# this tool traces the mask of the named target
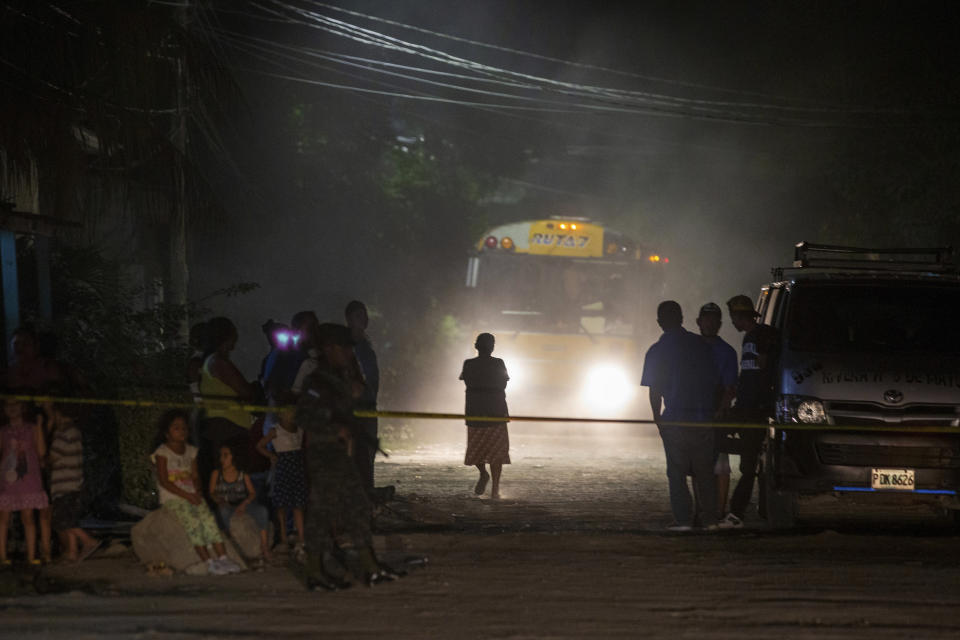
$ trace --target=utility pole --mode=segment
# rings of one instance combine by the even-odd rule
[[[189,278],[187,255],[187,232],[188,198],[186,179],[185,160],[189,143],[187,131],[187,103],[189,95],[189,79],[185,61],[186,49],[181,42],[178,47],[176,58],[176,120],[174,124],[173,139],[175,150],[173,177],[174,181],[172,214],[170,222],[169,241],[169,303],[180,306],[185,306],[187,302]],[[183,31],[187,29],[190,5],[189,0],[183,0],[182,5],[176,9],[178,21]],[[178,332],[180,338],[187,338],[189,318],[186,317]]]

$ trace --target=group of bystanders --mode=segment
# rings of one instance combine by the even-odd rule
[[[87,558],[99,548],[100,542],[81,527],[80,521],[87,512],[90,501],[84,485],[83,435],[81,428],[88,417],[79,404],[44,402],[39,405],[7,397],[2,402],[4,411],[0,415],[0,567],[11,566],[8,550],[8,531],[12,514],[17,513],[23,528],[26,560],[30,566],[53,562],[53,531],[56,535],[63,561],[77,562]],[[14,330],[10,343],[10,367],[0,374],[2,388],[10,395],[40,394],[63,398],[78,394],[85,385],[73,369],[55,358],[55,337],[50,334],[39,335],[29,326]],[[37,531],[39,527],[41,553],[37,554]]]
[[[345,308],[346,325],[320,322],[313,311],[295,313],[289,327],[269,320],[264,326],[270,347],[256,382],[248,382],[230,358],[239,338],[234,324],[226,318],[214,318],[190,330],[195,353],[186,370],[199,405],[193,416],[173,411],[163,417],[154,458],[162,505],[174,512],[212,574],[235,572],[236,566],[224,555],[222,535],[208,506],[215,507],[220,526],[228,531],[237,515],[249,514],[257,524],[261,538],[261,566],[272,559],[275,548],[271,539],[269,510],[274,510],[280,547],[289,552],[311,588],[337,589],[347,586],[351,575],[371,584],[398,578],[398,573],[378,561],[373,550],[371,532],[372,504],[384,494],[374,487],[374,456],[379,448],[376,418],[355,418],[355,409],[375,409],[380,379],[376,355],[367,336],[369,317],[365,304],[354,300]],[[258,418],[244,407],[250,403],[274,408]],[[188,420],[193,419],[195,445],[189,442]]]
[[[697,320],[700,336],[684,330],[681,306],[672,300],[658,305],[657,320],[663,331],[661,338],[646,352],[641,384],[648,387],[651,408],[664,445],[671,509],[675,521],[667,527],[673,531],[690,531],[695,527],[710,530],[741,527],[752,495],[766,431],[763,427],[772,413],[777,331],[758,322],[754,306],[748,296],[738,295],[727,301],[728,310],[733,326],[744,335],[738,376],[735,350],[718,335],[722,322],[722,310],[713,302],[702,305]],[[729,453],[739,454],[741,475],[727,507],[730,478]],[[740,423],[742,428],[712,428],[719,422]],[[691,496],[686,477],[692,477],[696,501]]]

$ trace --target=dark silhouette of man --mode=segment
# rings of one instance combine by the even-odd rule
[[[357,410],[376,411],[379,388],[379,368],[376,354],[366,332],[369,325],[369,316],[365,304],[354,299],[345,308],[345,317],[353,342],[353,349],[365,382],[364,394],[357,400],[356,406]],[[365,436],[356,440],[354,444],[354,457],[361,477],[368,492],[374,489],[374,465],[378,444],[378,419],[374,417],[357,418],[358,426]]]
[[[691,425],[712,420],[716,406],[716,391],[720,381],[710,348],[701,337],[682,328],[682,308],[674,301],[665,301],[657,307],[657,321],[663,331],[661,338],[646,351],[641,384],[648,387],[651,406],[664,445],[671,506],[675,522],[667,527],[672,531],[691,531],[696,515],[706,529],[715,529],[718,516],[716,512],[716,481],[714,473],[714,435],[711,429]],[[694,503],[685,479],[692,475],[700,502],[700,514],[694,514]]]
[[[727,304],[733,326],[744,334],[741,352],[740,376],[737,383],[736,398],[733,414],[736,421],[756,425],[766,424],[774,406],[775,397],[774,386],[775,363],[779,338],[776,329],[757,322],[757,313],[750,298],[744,295],[739,295],[730,299]],[[740,478],[731,496],[730,511],[720,522],[720,528],[742,528],[746,509],[750,502],[757,474],[757,468],[766,434],[766,428],[742,428],[738,432],[740,443]]]
[[[732,402],[735,397],[738,374],[738,363],[736,350],[719,336],[719,330],[722,324],[722,310],[716,303],[708,302],[701,307],[696,321],[702,338],[710,346],[720,378],[721,388],[717,391],[718,405],[714,415],[715,420],[719,421],[728,415]],[[729,452],[725,450],[727,443],[727,431],[714,428],[716,457],[714,473],[717,478],[717,497],[718,513],[726,513],[727,499],[729,492],[730,475]]]

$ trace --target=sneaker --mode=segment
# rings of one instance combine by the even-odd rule
[[[209,575],[225,575],[229,573],[228,569],[224,566],[220,560],[211,558],[207,562],[207,569]]]
[[[694,528],[690,525],[684,525],[676,523],[672,523],[666,527],[666,530],[672,532],[691,532]]]
[[[720,520],[717,525],[721,529],[736,529],[743,528],[743,521],[738,517],[731,513],[728,513],[725,517]]]
[[[217,560],[220,565],[228,574],[239,573],[243,571],[243,568],[227,556],[223,556]]]
[[[292,552],[292,556],[295,561],[301,564],[306,563],[306,553],[304,544],[298,542],[293,548]]]
[[[711,524],[702,528],[702,531],[707,532],[709,533],[718,531],[720,527],[719,526],[718,524]]]

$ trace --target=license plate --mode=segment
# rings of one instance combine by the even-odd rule
[[[873,489],[880,490],[915,491],[915,473],[913,469],[900,469],[872,468],[871,485]]]

